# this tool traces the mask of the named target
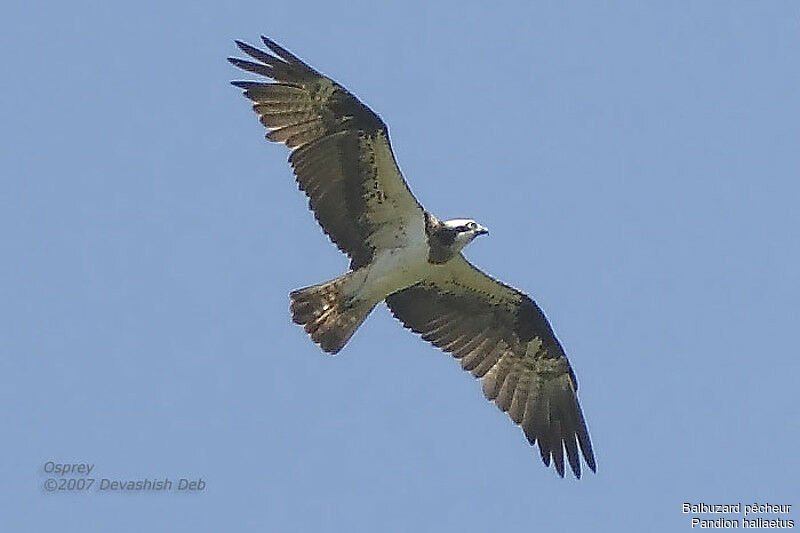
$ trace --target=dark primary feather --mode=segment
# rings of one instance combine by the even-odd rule
[[[344,88],[316,71],[268,38],[261,38],[272,54],[236,40],[237,47],[254,61],[229,57],[232,64],[244,70],[269,78],[274,81],[235,81],[231,83],[244,90],[244,95],[251,100],[262,124],[268,129],[267,139],[287,145],[293,150],[289,158],[299,185],[309,199],[309,205],[326,234],[351,260],[351,269],[357,269],[370,263],[375,247],[368,239],[388,220],[405,216],[409,210],[421,209],[408,188],[391,154],[387,128],[380,118]],[[376,162],[378,152],[389,154],[393,165],[380,167]]]
[[[564,454],[576,478],[581,475],[579,448],[587,465],[594,471],[596,466],[589,436],[577,397],[577,381],[562,348],[543,313],[528,296],[489,277],[459,256],[441,267],[441,273],[413,286],[389,296],[386,301],[392,313],[407,327],[460,360],[463,368],[482,380],[485,395],[519,424],[531,444],[537,443],[543,461],[547,466],[552,461],[558,474],[564,476]]]

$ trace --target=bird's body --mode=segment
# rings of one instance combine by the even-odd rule
[[[381,302],[389,295],[415,284],[424,278],[428,269],[428,247],[424,241],[412,241],[401,247],[379,251],[370,265],[363,268],[367,271],[365,281],[359,292],[359,297],[364,297],[372,299],[377,303]]]
[[[579,447],[589,468],[596,469],[593,452],[576,393],[578,384],[563,350],[541,310],[527,295],[494,279],[468,263],[460,251],[475,238],[489,231],[470,218],[441,221],[421,206],[411,192],[398,167],[382,120],[339,84],[324,76],[272,41],[262,37],[271,54],[237,41],[238,47],[256,61],[229,59],[237,67],[275,80],[271,82],[232,82],[244,90],[268,132],[267,138],[293,149],[289,159],[300,187],[308,195],[310,207],[326,234],[351,260],[349,272],[330,281],[291,292],[291,316],[325,352],[339,353],[376,305],[385,301],[391,311],[405,326],[462,361],[462,367],[483,380],[484,394],[521,426],[531,444],[538,443],[542,459],[549,466],[551,458],[560,476],[564,474],[564,454],[576,476],[580,477]]]

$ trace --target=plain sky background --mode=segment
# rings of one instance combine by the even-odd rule
[[[0,247],[0,420],[4,429],[0,469],[0,528],[4,531],[509,531],[681,531],[690,529],[682,502],[800,504],[800,414],[797,398],[800,279],[800,4],[791,1],[575,2],[308,2],[13,2],[3,7],[0,119]],[[468,248],[466,256],[492,274],[530,293],[545,310],[574,365],[599,467],[580,481],[559,478],[457,362],[406,331],[381,306],[337,358],[323,355],[288,318],[288,291],[339,275],[348,264],[318,229],[290,175],[285,148],[268,144],[249,104],[228,81],[249,77],[227,64],[235,37],[255,43],[263,32],[352,90],[388,122],[399,163],[421,203],[440,217],[471,216],[493,230]],[[47,460],[94,463],[97,479],[202,478],[208,485],[201,494],[48,494],[42,488]]]

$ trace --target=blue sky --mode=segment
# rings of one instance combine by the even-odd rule
[[[682,502],[799,504],[797,493],[800,414],[796,401],[798,372],[797,303],[800,299],[800,98],[800,10],[795,2],[396,2],[236,2],[108,3],[18,3],[6,7],[0,37],[3,53],[0,156],[5,179],[0,198],[0,419],[6,429],[0,471],[0,523],[4,531],[485,531],[688,530]],[[467,250],[468,258],[494,275],[530,293],[545,310],[573,363],[598,462],[598,474],[560,480],[456,362],[406,331],[379,307],[339,357],[324,356],[288,318],[288,291],[343,273],[347,261],[321,234],[293,182],[282,147],[268,145],[247,103],[228,82],[243,76],[224,60],[235,53],[234,38],[255,42],[263,32],[352,90],[388,122],[399,163],[421,203],[440,217],[471,216],[493,230]],[[208,487],[197,494],[49,494],[43,490],[46,461],[94,463],[98,479],[203,478]]]

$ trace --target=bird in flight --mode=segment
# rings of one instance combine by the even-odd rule
[[[307,195],[310,209],[326,234],[350,260],[350,271],[332,280],[293,291],[290,295],[292,317],[324,351],[333,354],[340,351],[376,305],[384,301],[394,316],[422,338],[459,359],[462,367],[481,380],[484,394],[521,427],[531,445],[537,444],[545,466],[553,463],[558,474],[564,477],[565,456],[576,478],[581,477],[580,451],[588,468],[597,471],[587,427],[577,397],[577,380],[566,355],[542,311],[529,296],[491,277],[467,261],[461,250],[477,237],[488,233],[488,229],[472,219],[440,220],[420,205],[408,187],[392,152],[387,127],[381,118],[338,83],[323,75],[268,38],[261,37],[268,52],[236,40],[237,47],[250,59],[228,58],[234,66],[266,78],[255,81],[235,81],[231,84],[243,90],[266,129],[268,140],[286,145],[291,150],[289,160],[300,189]]]

